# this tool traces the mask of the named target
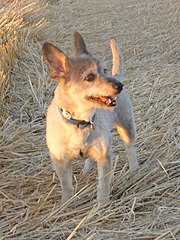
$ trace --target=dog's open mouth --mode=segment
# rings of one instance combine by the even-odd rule
[[[89,98],[90,100],[98,102],[107,106],[112,107],[116,106],[116,98],[118,97],[114,96],[115,97],[109,96],[90,96]]]

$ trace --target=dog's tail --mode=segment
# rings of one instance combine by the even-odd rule
[[[120,52],[118,44],[115,38],[111,38],[110,41],[110,45],[112,53],[112,58],[113,62],[112,69],[112,75],[114,76],[119,80],[121,80],[123,72],[123,66],[122,55],[120,58]]]

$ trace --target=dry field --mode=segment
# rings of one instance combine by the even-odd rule
[[[179,15],[179,9],[180,3],[176,0],[78,0],[48,0],[48,7],[44,0],[15,0],[1,0],[0,5],[0,240],[13,239],[29,240],[34,239],[42,240],[46,239],[61,240],[67,239],[90,240],[118,239],[125,240],[149,240],[180,239],[180,196],[179,192],[180,172],[180,155],[178,151],[180,135],[178,131],[178,104],[180,88],[180,59],[179,44],[180,40]],[[45,117],[47,106],[52,98],[55,84],[48,76],[42,59],[41,48],[43,42],[49,41],[57,45],[66,52],[71,53],[73,49],[73,31],[79,31],[86,41],[88,49],[98,57],[106,60],[109,70],[111,66],[111,54],[108,43],[109,38],[113,36],[119,41],[124,59],[124,73],[123,82],[127,88],[133,102],[137,132],[136,148],[141,168],[133,177],[129,172],[124,147],[115,129],[113,129],[114,169],[114,179],[112,185],[112,200],[110,205],[101,207],[96,204],[96,194],[97,176],[96,169],[86,177],[82,175],[83,160],[74,162],[74,183],[76,194],[66,205],[60,205],[61,191],[58,180],[52,169],[45,142]]]

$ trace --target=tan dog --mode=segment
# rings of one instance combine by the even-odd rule
[[[49,70],[50,76],[59,83],[55,91],[55,95],[48,109],[47,116],[47,130],[46,134],[49,151],[53,164],[55,170],[60,180],[62,191],[62,203],[66,202],[74,193],[72,182],[72,169],[71,160],[83,157],[88,158],[85,163],[84,174],[91,169],[95,160],[97,162],[99,183],[97,189],[97,201],[103,203],[108,203],[110,199],[110,187],[112,163],[112,152],[111,133],[112,124],[114,122],[120,135],[126,146],[131,171],[137,170],[139,166],[136,157],[136,152],[133,146],[135,135],[134,123],[132,106],[128,95],[120,81],[122,71],[119,56],[119,50],[115,39],[111,39],[110,43],[113,56],[113,64],[112,75],[108,75],[102,64],[93,56],[87,51],[85,43],[80,34],[76,32],[74,35],[76,54],[70,58],[59,49],[50,43],[45,43],[42,48],[45,61]]]

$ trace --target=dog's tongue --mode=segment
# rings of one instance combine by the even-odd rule
[[[100,96],[99,98],[100,98],[102,102],[109,103],[111,101],[111,97]],[[109,100],[110,100],[110,101],[109,102]]]
[[[111,106],[114,106],[116,103],[116,101],[110,96],[107,97],[103,96],[98,97],[102,100],[101,101]]]

